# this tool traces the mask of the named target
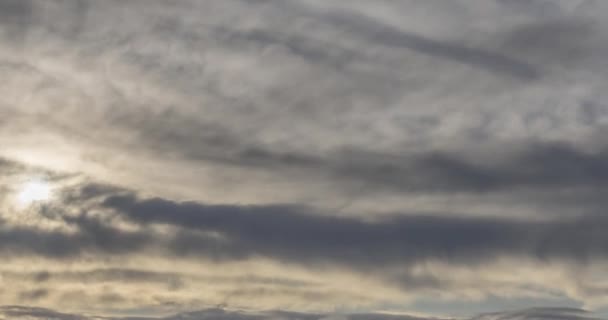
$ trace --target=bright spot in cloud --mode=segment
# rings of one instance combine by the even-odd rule
[[[28,181],[21,187],[17,196],[17,201],[20,206],[24,207],[30,205],[34,203],[50,201],[52,194],[52,189],[51,185],[47,182],[40,180],[35,180],[33,181]]]

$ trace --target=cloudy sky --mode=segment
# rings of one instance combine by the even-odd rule
[[[413,320],[440,319],[504,320],[547,319],[594,320],[608,315],[608,120],[608,0],[591,0],[0,0],[0,307],[0,319],[46,319],[65,320],[138,318],[256,320],[266,319]]]

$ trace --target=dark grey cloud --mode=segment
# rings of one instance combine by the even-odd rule
[[[534,308],[530,309],[518,311],[490,313],[478,316],[473,318],[475,320],[499,320],[497,319],[506,320],[523,320],[527,319],[544,320],[591,320],[598,319],[588,312],[579,309],[569,308]]]
[[[559,16],[563,14],[559,4],[554,1],[548,0],[495,0],[500,4],[515,11],[516,12],[526,14],[531,14],[535,17],[552,17]]]
[[[608,48],[602,45],[604,38],[600,27],[596,21],[580,17],[557,17],[559,18],[546,19],[532,22],[528,24],[519,25],[505,34],[502,38],[501,48],[506,52],[510,52],[517,56],[525,57],[542,65],[547,65],[555,67],[580,67],[605,55]]]
[[[26,166],[20,164],[14,161],[9,160],[4,158],[0,158],[0,172],[3,176],[13,174],[16,172],[22,172],[26,170]]]
[[[88,254],[104,253],[113,254],[122,254],[131,253],[141,249],[148,245],[152,245],[152,239],[149,234],[142,232],[132,232],[122,231],[111,226],[103,224],[96,220],[80,217],[72,219],[66,218],[70,223],[78,224],[79,232],[75,233],[69,233],[57,230],[41,230],[36,228],[15,226],[4,222],[0,225],[0,237],[2,241],[0,249],[4,254],[18,256],[32,254],[55,258],[66,258]]]
[[[46,7],[46,11],[51,11],[50,17],[53,19],[53,14],[68,14],[71,18],[64,21],[55,22],[51,26],[49,31],[55,33],[61,34],[68,39],[74,40],[78,40],[81,34],[87,26],[87,20],[90,14],[91,0],[54,0],[51,5]],[[48,12],[44,12],[43,14],[48,14]]]
[[[437,41],[424,36],[396,29],[377,21],[369,19],[361,15],[340,13],[336,12],[326,14],[330,21],[348,28],[352,27],[354,32],[374,43],[381,45],[408,49],[431,56],[469,65],[499,75],[511,76],[524,80],[534,80],[541,77],[541,71],[536,67],[526,62],[518,60],[498,52],[469,47],[456,43]]]
[[[2,29],[0,32],[6,39],[13,41],[14,45],[21,46],[23,50],[28,43],[28,34],[34,29],[43,26],[46,32],[56,34],[60,34],[67,39],[75,40],[86,24],[90,1],[84,0],[52,0],[43,2],[34,0],[2,0],[0,3],[0,25]],[[58,14],[71,17],[68,19],[56,19]]]
[[[500,52],[471,47],[461,44],[435,40],[425,36],[399,29],[376,19],[372,19],[365,15],[352,11],[317,10],[313,8],[304,6],[294,1],[284,2],[270,1],[270,2],[287,10],[292,10],[302,15],[308,15],[319,20],[319,22],[336,26],[345,31],[362,38],[374,45],[393,47],[411,50],[426,55],[455,62],[466,64],[499,75],[509,76],[524,80],[535,80],[541,76],[541,72],[535,66],[505,55]],[[253,1],[253,3],[267,5],[269,1]]]
[[[32,17],[32,6],[30,0],[2,0],[0,3],[0,25],[2,28],[2,34],[11,40],[23,42],[29,28]]]
[[[359,268],[375,267],[393,263],[404,264],[433,259],[439,259],[454,263],[472,264],[490,260],[505,255],[530,257],[542,260],[566,259],[575,263],[582,263],[595,259],[604,259],[608,243],[608,238],[601,234],[608,221],[602,215],[594,215],[555,221],[531,222],[492,218],[463,218],[456,214],[440,216],[398,216],[375,222],[365,222],[357,219],[311,214],[302,208],[285,206],[258,206],[244,207],[224,205],[212,206],[193,203],[177,203],[161,199],[139,200],[132,196],[116,196],[107,198],[104,205],[117,211],[132,220],[142,224],[157,223],[175,225],[185,229],[219,233],[226,238],[218,243],[214,254],[221,258],[236,259],[251,256],[264,256],[289,262],[306,264],[332,262]],[[174,250],[184,254],[209,254],[210,246],[195,234],[184,234],[176,239]]]
[[[233,43],[256,44],[262,47],[275,46],[281,47],[287,49],[290,53],[314,64],[323,64],[341,71],[346,71],[344,68],[350,63],[355,60],[365,60],[370,61],[370,58],[361,53],[351,49],[342,47],[334,43],[317,39],[308,35],[299,35],[266,30],[263,29],[242,31],[223,28],[216,30],[216,37],[227,42],[227,44]]]
[[[31,307],[21,306],[6,306],[0,308],[0,314],[11,318],[8,319],[30,318],[37,319],[64,320],[84,320],[88,319],[87,317],[73,314],[65,313],[58,312],[53,310],[42,308]]]
[[[477,159],[453,153],[443,152],[431,152],[416,154],[384,153],[374,152],[361,149],[347,149],[321,154],[311,154],[292,152],[284,152],[258,146],[251,146],[228,143],[229,138],[225,137],[221,147],[216,149],[212,146],[196,149],[189,156],[227,166],[268,170],[280,175],[302,174],[334,177],[346,185],[353,182],[357,185],[367,184],[370,190],[390,190],[404,192],[487,192],[525,188],[536,189],[549,189],[605,186],[608,182],[608,152],[603,149],[587,152],[565,143],[536,143],[515,147],[501,161]],[[480,157],[485,156],[482,150]]]
[[[2,223],[0,230],[0,249],[6,254],[34,254],[48,257],[67,258],[90,254],[122,255],[141,252],[154,248],[158,253],[167,252],[173,255],[191,255],[220,260],[238,260],[258,256],[304,265],[332,263],[355,269],[372,269],[391,264],[408,265],[431,259],[457,264],[478,264],[492,261],[496,258],[506,256],[531,258],[541,261],[564,260],[576,263],[585,263],[607,258],[608,238],[602,231],[608,224],[608,220],[601,214],[585,215],[567,218],[536,221],[522,221],[504,218],[466,217],[457,212],[450,212],[439,215],[402,215],[386,216],[372,221],[329,215],[301,205],[262,205],[258,206],[210,205],[193,202],[179,202],[158,198],[140,198],[125,190],[96,198],[78,216],[63,214],[60,208],[48,210],[47,218],[56,219],[77,228],[77,232],[51,231]],[[171,225],[178,228],[179,232],[169,236],[158,233],[148,227],[157,224]],[[142,225],[139,230],[126,231],[114,225],[117,217]],[[435,287],[436,279],[413,279]],[[80,205],[73,192],[67,199]],[[108,209],[117,214],[113,219]],[[403,282],[415,282],[412,278]],[[101,204],[94,204],[104,198]],[[101,215],[94,212],[106,212]]]
[[[408,49],[419,53],[446,60],[461,63],[485,70],[494,74],[510,76],[525,80],[533,80],[541,77],[541,72],[537,67],[522,60],[510,57],[500,52],[470,47],[456,42],[441,41],[403,30],[354,12],[334,12],[330,11],[320,12],[298,8],[299,10],[318,17],[321,23],[333,24],[346,31],[350,32],[358,37],[364,38],[371,43],[376,45]],[[316,60],[325,60],[319,54],[307,55]],[[296,52],[306,53],[306,51],[294,48]],[[264,39],[268,40],[268,35]]]

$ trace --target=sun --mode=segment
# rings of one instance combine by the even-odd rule
[[[47,182],[42,180],[33,180],[25,183],[21,188],[17,195],[17,202],[21,207],[25,207],[35,203],[39,203],[46,202],[50,200],[52,196],[52,189],[51,185]]]

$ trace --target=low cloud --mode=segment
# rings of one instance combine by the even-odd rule
[[[160,199],[140,200],[127,196],[106,198],[104,205],[126,215],[128,219],[144,224],[153,223],[171,224],[182,228],[217,233],[226,238],[226,246],[222,246],[221,255],[236,256],[262,255],[292,262],[334,261],[348,265],[363,267],[368,264],[406,263],[437,258],[459,263],[473,263],[495,258],[502,255],[525,255],[549,260],[563,258],[576,262],[585,262],[595,258],[604,259],[608,241],[601,232],[608,221],[601,215],[585,216],[563,221],[520,222],[503,219],[454,217],[458,213],[450,213],[440,216],[424,216],[408,215],[384,218],[377,222],[365,222],[355,219],[311,214],[297,207],[281,206],[240,207],[236,206],[211,206],[193,203],[175,203]],[[179,248],[185,253],[197,253],[201,240],[194,236],[179,238]]]
[[[201,320],[210,319],[233,320],[263,320],[267,319],[306,320],[327,320],[331,319],[364,320],[372,319],[383,320],[439,320],[443,318],[421,317],[405,315],[375,313],[347,314],[325,314],[299,313],[278,311],[266,312],[250,312],[234,310],[216,309],[208,309],[163,317],[159,319],[170,320],[184,319]],[[553,319],[576,320],[601,320],[583,310],[563,308],[537,308],[511,312],[483,314],[469,319],[474,320],[493,320],[497,319],[508,320],[526,320]],[[118,320],[138,319],[143,320],[160,318],[139,317],[135,318],[125,317],[106,317],[100,318],[92,316],[88,317],[61,313],[47,309],[20,307],[2,307],[0,313],[13,318],[10,319],[38,319],[71,320],[99,319]]]

